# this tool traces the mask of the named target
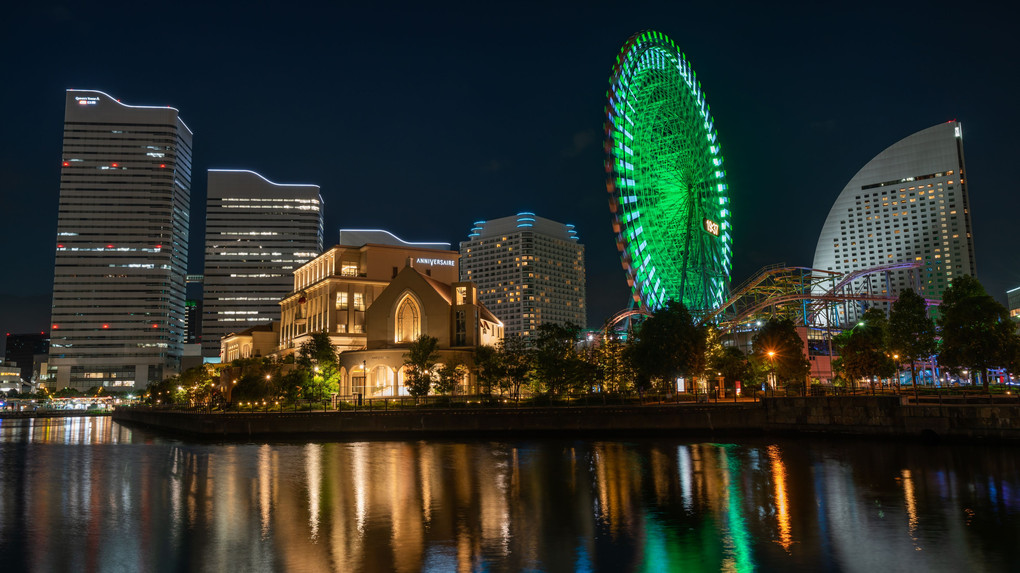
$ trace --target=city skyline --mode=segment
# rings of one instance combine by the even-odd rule
[[[197,15],[162,14],[158,22],[138,10],[95,14],[77,8],[21,7],[12,19],[25,23],[2,40],[10,47],[26,43],[29,32],[44,45],[11,66],[22,87],[4,93],[9,109],[25,109],[10,120],[20,144],[4,155],[2,168],[12,272],[0,287],[2,330],[30,333],[49,326],[48,301],[52,276],[60,152],[60,101],[66,88],[99,89],[136,105],[173,105],[195,131],[195,171],[211,168],[253,169],[273,180],[319,182],[326,204],[346,207],[326,212],[325,243],[331,245],[339,227],[387,228],[410,240],[461,241],[471,222],[529,210],[576,226],[587,247],[589,324],[598,324],[630,298],[611,230],[601,144],[604,101],[613,59],[624,41],[642,28],[657,28],[673,37],[695,68],[709,98],[727,160],[735,224],[733,282],[738,283],[766,264],[808,265],[828,208],[862,163],[912,132],[956,118],[965,123],[978,276],[997,299],[1020,281],[1000,236],[1020,202],[1010,190],[1009,162],[1019,144],[1010,140],[1019,113],[1009,105],[1012,78],[996,73],[1010,61],[1004,25],[990,14],[954,11],[951,20],[939,5],[924,9],[884,8],[880,14],[845,11],[802,13],[792,8],[726,15],[705,7],[688,9],[639,6],[609,18],[606,9],[578,13],[554,6],[538,13],[495,6],[464,11],[379,13],[362,7],[338,20],[326,9],[307,14],[237,13],[213,6]],[[190,38],[218,29],[224,36],[184,46],[185,70],[172,76],[144,50],[126,55],[109,31],[122,29],[131,43],[174,34],[176,21]],[[894,37],[906,23],[917,29],[947,30],[944,42],[867,43],[857,32]],[[201,245],[205,184],[193,183],[192,242]],[[935,78],[939,90],[914,86],[916,77]],[[200,272],[203,260],[193,251],[188,269]],[[300,30],[260,41],[279,28]],[[258,116],[257,129],[239,129]]]

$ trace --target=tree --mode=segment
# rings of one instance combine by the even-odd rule
[[[439,359],[438,342],[436,338],[423,333],[408,347],[408,351],[405,355],[404,365],[406,369],[405,385],[410,395],[417,399],[428,394],[434,381],[436,365]]]
[[[479,386],[479,392],[484,394],[491,395],[493,386],[498,384],[501,374],[501,357],[498,348],[487,345],[483,345],[476,348],[474,360],[477,371],[477,375]]]
[[[533,358],[531,350],[523,336],[519,335],[506,335],[499,345],[500,363],[500,388],[507,391],[516,399],[520,397],[520,387],[527,379],[533,367]]]
[[[1017,337],[1005,307],[988,294],[976,279],[967,275],[961,275],[953,280],[949,288],[944,292],[942,302],[939,306],[939,323],[942,339],[938,362],[954,373],[965,367],[980,375],[984,389],[988,391],[987,369],[996,366],[1005,366],[1013,360],[1013,353],[1017,344]]]
[[[897,363],[905,360],[910,362],[912,384],[916,389],[916,361],[928,358],[935,354],[937,349],[935,324],[928,315],[925,299],[912,289],[908,288],[901,291],[898,299],[892,304],[888,324],[888,346],[891,353],[898,356]]]
[[[675,380],[680,377],[693,378],[702,375],[706,364],[706,329],[698,325],[684,304],[676,301],[669,301],[666,305],[644,321],[636,332],[631,347],[630,357],[639,379],[646,380],[659,379],[667,390],[674,387]]]
[[[323,401],[326,397],[336,393],[339,391],[340,374],[336,364],[333,362],[325,361],[323,364],[314,368],[312,376],[305,381],[302,394],[307,399],[317,401]]]
[[[533,354],[534,360],[534,377],[539,387],[544,387],[549,394],[560,394],[569,388],[576,377],[577,365],[573,363],[580,359],[576,356],[575,347],[580,330],[578,326],[569,323],[565,325],[546,323],[539,326],[536,331]]]
[[[309,340],[303,343],[300,349],[300,355],[296,360],[298,365],[311,370],[315,365],[323,366],[327,364],[337,365],[338,361],[338,353],[327,332],[318,332],[312,334]]]
[[[434,383],[434,388],[436,392],[443,395],[454,394],[468,368],[454,358],[449,363],[443,364],[438,370],[437,376]]]
[[[312,383],[312,372],[302,368],[297,368],[281,376],[278,386],[281,396],[291,401],[296,401],[304,395],[305,388]]]
[[[278,388],[276,384],[279,381],[273,377],[271,373],[263,373],[263,371],[254,369],[248,369],[241,376],[231,392],[231,398],[233,402],[248,401],[253,402],[263,400],[272,399],[278,396]]]
[[[612,393],[622,393],[627,391],[633,380],[634,374],[629,362],[625,355],[626,346],[619,339],[615,332],[607,331],[600,344],[595,351],[595,378],[600,387],[601,391]]]
[[[753,377],[753,372],[750,364],[747,358],[739,348],[730,346],[731,347],[722,347],[711,356],[710,369],[718,373],[723,376],[725,385],[736,389],[736,382],[741,381],[745,383],[749,382]]]
[[[773,373],[777,379],[785,382],[796,381],[803,383],[810,370],[810,363],[804,356],[804,343],[796,331],[796,327],[789,318],[772,318],[765,323],[752,339],[752,357],[759,367]]]
[[[850,381],[874,377],[885,378],[893,375],[896,370],[895,363],[888,353],[886,344],[888,328],[888,322],[883,311],[876,308],[869,308],[864,314],[861,321],[852,328],[834,337],[833,341],[840,355],[835,364],[836,368],[844,373]]]

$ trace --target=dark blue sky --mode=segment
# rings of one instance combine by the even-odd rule
[[[594,327],[627,303],[628,292],[611,231],[601,149],[604,98],[614,57],[629,35],[650,27],[668,34],[686,53],[706,91],[727,163],[734,218],[735,284],[769,263],[810,266],[819,230],[835,197],[855,172],[881,150],[911,133],[954,118],[963,122],[979,276],[991,294],[1005,301],[1004,290],[1020,283],[1012,241],[1020,200],[1013,173],[1020,150],[1018,47],[1012,14],[976,7],[978,3],[782,7],[775,3],[504,3],[475,2],[439,9],[428,3],[380,7],[293,3],[76,3],[6,9],[0,28],[5,89],[0,90],[4,119],[0,174],[6,272],[0,280],[0,332],[47,329],[54,249],[65,88],[99,89],[133,105],[172,105],[195,132],[191,270],[201,272],[206,168],[250,168],[277,182],[320,183],[326,204],[327,244],[336,243],[338,227],[383,227],[408,240],[457,242],[465,238],[473,221],[528,211],[574,225],[587,248],[589,321]]]

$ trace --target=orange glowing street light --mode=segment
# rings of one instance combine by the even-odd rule
[[[775,374],[775,368],[774,359],[776,352],[773,350],[766,351],[770,361],[770,367],[771,385],[774,389],[776,385]]]

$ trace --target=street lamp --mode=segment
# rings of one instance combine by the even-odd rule
[[[771,381],[770,385],[773,390],[773,395],[775,388],[776,384],[775,375],[775,368],[774,359],[776,354],[774,350],[768,350],[767,353],[770,363],[770,371]]]

